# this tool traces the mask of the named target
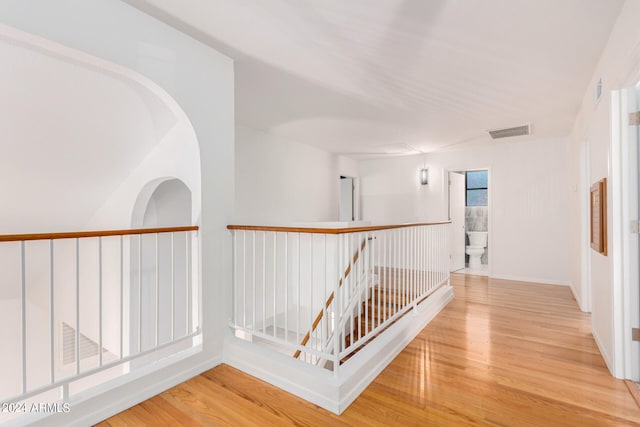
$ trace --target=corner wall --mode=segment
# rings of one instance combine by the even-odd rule
[[[569,229],[568,142],[565,138],[496,143],[488,147],[413,156],[362,161],[360,164],[363,218],[378,223],[448,220],[448,172],[477,169],[489,169],[489,218],[490,276],[498,278],[555,284],[568,285],[570,280],[569,267]],[[425,163],[429,170],[429,186],[421,186],[418,180],[418,173]]]
[[[337,221],[339,217],[339,175],[355,176],[357,168],[351,160],[326,151],[245,126],[237,125],[236,130],[236,182],[234,223],[256,225],[290,225],[294,223],[301,223],[325,221]]]

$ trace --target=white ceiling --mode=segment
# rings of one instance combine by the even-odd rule
[[[357,154],[424,152],[466,147],[490,142],[486,130],[531,123],[535,138],[568,135],[594,69],[624,0],[615,0],[193,0],[125,0],[130,3],[222,51],[236,60],[236,122],[338,153]]]

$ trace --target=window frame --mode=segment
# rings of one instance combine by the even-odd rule
[[[480,169],[478,170],[473,170],[465,171],[465,207],[488,206],[488,170],[484,169]],[[485,190],[487,193],[487,205],[468,205],[468,190]],[[468,188],[468,174],[471,172],[484,172],[486,175],[486,187],[480,187]]]

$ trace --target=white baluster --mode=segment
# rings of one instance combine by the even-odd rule
[[[102,272],[103,270],[103,261],[102,257],[103,247],[103,239],[101,235],[98,239],[99,248],[98,246],[99,271],[99,275],[98,286],[99,292],[98,299],[99,303],[98,307],[99,329],[98,333],[99,337],[99,345],[98,349],[99,353],[99,366],[102,367],[103,363],[103,298],[103,276]]]
[[[55,323],[54,309],[54,244],[53,240],[49,240],[49,328],[50,350],[50,383],[55,383],[55,365],[54,342],[55,337],[54,330],[54,321]]]
[[[296,233],[297,235],[297,272],[298,274],[296,288],[297,289],[296,294],[297,298],[296,317],[296,343],[299,344],[300,342],[300,302],[301,280],[301,274],[300,267],[301,265],[300,260],[301,254],[300,237],[300,233]]]
[[[246,243],[246,231],[242,229],[243,245],[243,304],[242,302],[243,320],[242,327],[245,328],[247,327],[247,322],[246,315],[248,302],[247,299],[246,287],[247,277],[246,279],[247,273],[247,265],[246,256],[247,252]]]
[[[285,290],[284,299],[284,303],[285,325],[285,343],[289,342],[288,341],[289,322],[288,321],[288,307],[289,309],[288,300],[288,282],[289,270],[288,247],[288,233],[285,232],[284,262],[285,271],[284,286]]]
[[[80,374],[80,262],[79,243],[79,239],[77,237],[75,241],[76,269],[76,328],[75,332],[76,358],[76,374]]]
[[[267,232],[263,231],[262,252],[262,308],[263,320],[262,318],[263,333],[266,334],[266,298],[267,300],[266,293],[266,233]]]
[[[138,285],[137,294],[138,300],[137,317],[138,337],[137,336],[138,345],[137,349],[139,353],[141,350],[142,324],[142,319],[141,315],[142,311],[142,298],[141,294],[142,284],[142,235],[138,233],[138,241],[139,245],[138,249]]]
[[[120,234],[120,300],[120,329],[119,333],[120,343],[120,359],[124,358],[124,275],[125,277],[124,268],[124,236]]]
[[[277,234],[274,232],[272,233],[273,237],[273,336],[275,339],[277,328]]]
[[[170,253],[171,257],[171,340],[173,341],[175,338],[176,306],[176,299],[175,292],[176,294],[175,277],[175,260],[174,237],[174,233],[171,233],[171,239],[170,241],[171,249]],[[156,252],[157,250],[157,232],[156,234]],[[158,302],[158,308],[159,306],[159,300]]]
[[[251,330],[256,332],[256,296],[257,298],[256,291],[256,233],[255,229],[252,233],[252,311],[251,316],[252,314],[252,319]]]
[[[21,390],[23,394],[27,391],[27,366],[26,343],[27,334],[26,309],[26,278],[25,241],[20,241],[20,264],[21,308],[20,335],[21,339],[20,354],[21,384]]]
[[[159,274],[159,238],[158,233],[154,233],[155,251],[155,294],[156,298],[155,305],[156,316],[155,323],[155,346],[157,347],[159,344],[159,335],[160,313],[159,306],[160,308],[160,297]],[[173,233],[171,233],[172,239],[172,252],[173,250]]]

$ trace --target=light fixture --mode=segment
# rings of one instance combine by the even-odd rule
[[[428,168],[424,167],[420,170],[420,181],[422,185],[428,185]]]

